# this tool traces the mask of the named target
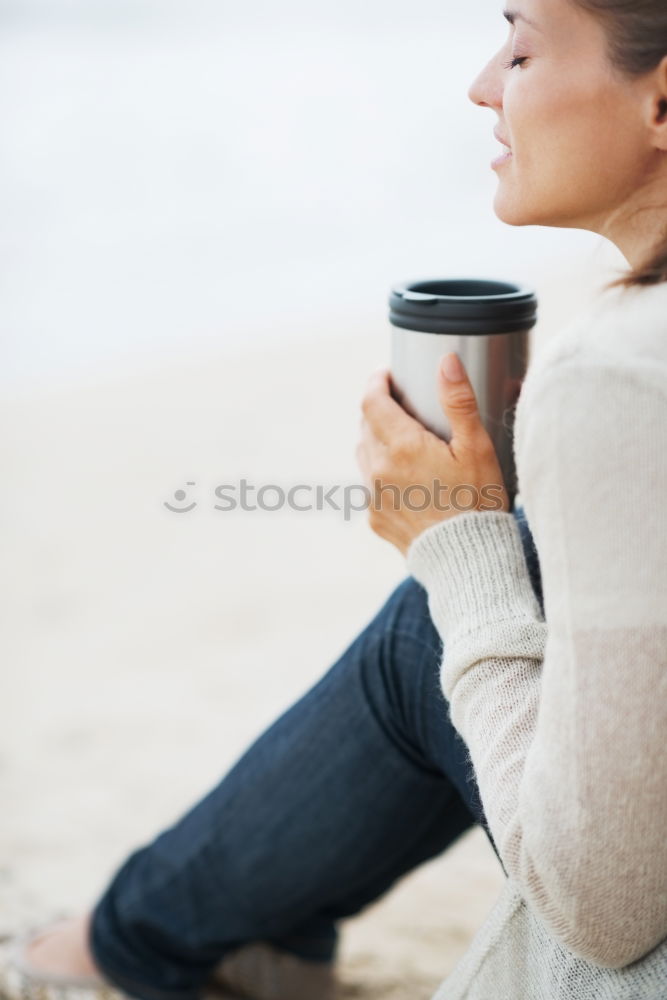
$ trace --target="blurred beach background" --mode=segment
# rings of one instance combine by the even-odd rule
[[[213,786],[253,738],[331,665],[406,574],[401,556],[369,530],[364,512],[216,511],[214,490],[221,483],[349,485],[361,481],[354,458],[361,396],[371,370],[389,363],[388,292],[400,280],[452,275],[503,278],[535,286],[542,306],[532,350],[537,353],[619,267],[617,254],[590,233],[507,228],[493,216],[495,116],[470,105],[466,88],[506,35],[499,0],[452,6],[440,0],[341,0],[332,7],[299,0],[178,0],[0,0],[0,175],[2,487],[0,502],[3,721],[0,730],[0,934],[89,905],[130,850],[148,841]],[[341,961],[348,996],[426,1000],[463,951],[495,899],[503,874],[482,832],[475,830],[344,927]]]

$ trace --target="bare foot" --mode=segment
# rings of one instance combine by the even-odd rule
[[[37,937],[26,949],[26,958],[32,966],[43,972],[78,976],[101,975],[95,964],[88,943],[88,928],[90,920],[90,913],[81,916],[58,921]]]

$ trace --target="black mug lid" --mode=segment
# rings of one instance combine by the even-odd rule
[[[531,329],[537,321],[537,300],[533,291],[511,283],[481,279],[454,279],[427,280],[394,286],[390,296],[390,321],[394,326],[419,332],[446,334],[482,335],[525,331]]]

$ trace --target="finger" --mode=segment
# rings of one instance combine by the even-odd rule
[[[368,477],[368,464],[365,447],[363,441],[360,441],[357,445],[355,455],[358,467],[365,481]]]
[[[387,445],[377,438],[368,421],[364,419],[362,426],[360,442],[360,448],[362,452],[364,464],[364,470],[367,476],[370,477],[372,469],[376,467],[387,454]]]
[[[450,425],[452,434],[450,444],[454,448],[456,444],[470,444],[479,438],[480,432],[484,427],[473,387],[465,368],[455,352],[443,356],[440,362],[438,384],[440,403]]]
[[[391,378],[389,372],[384,369],[374,373],[369,380],[365,394],[362,400],[362,411],[375,437],[384,444],[388,444],[412,425],[422,426],[414,418],[409,415],[391,395]]]

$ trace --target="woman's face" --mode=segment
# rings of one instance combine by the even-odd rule
[[[508,40],[474,82],[468,95],[475,104],[493,109],[499,117],[495,134],[511,150],[492,164],[500,180],[494,207],[500,219],[512,225],[536,224],[580,228],[607,233],[611,221],[648,181],[655,166],[655,150],[650,144],[645,116],[646,97],[640,81],[624,77],[613,70],[608,56],[606,36],[600,23],[570,0],[507,0],[510,27]]]

